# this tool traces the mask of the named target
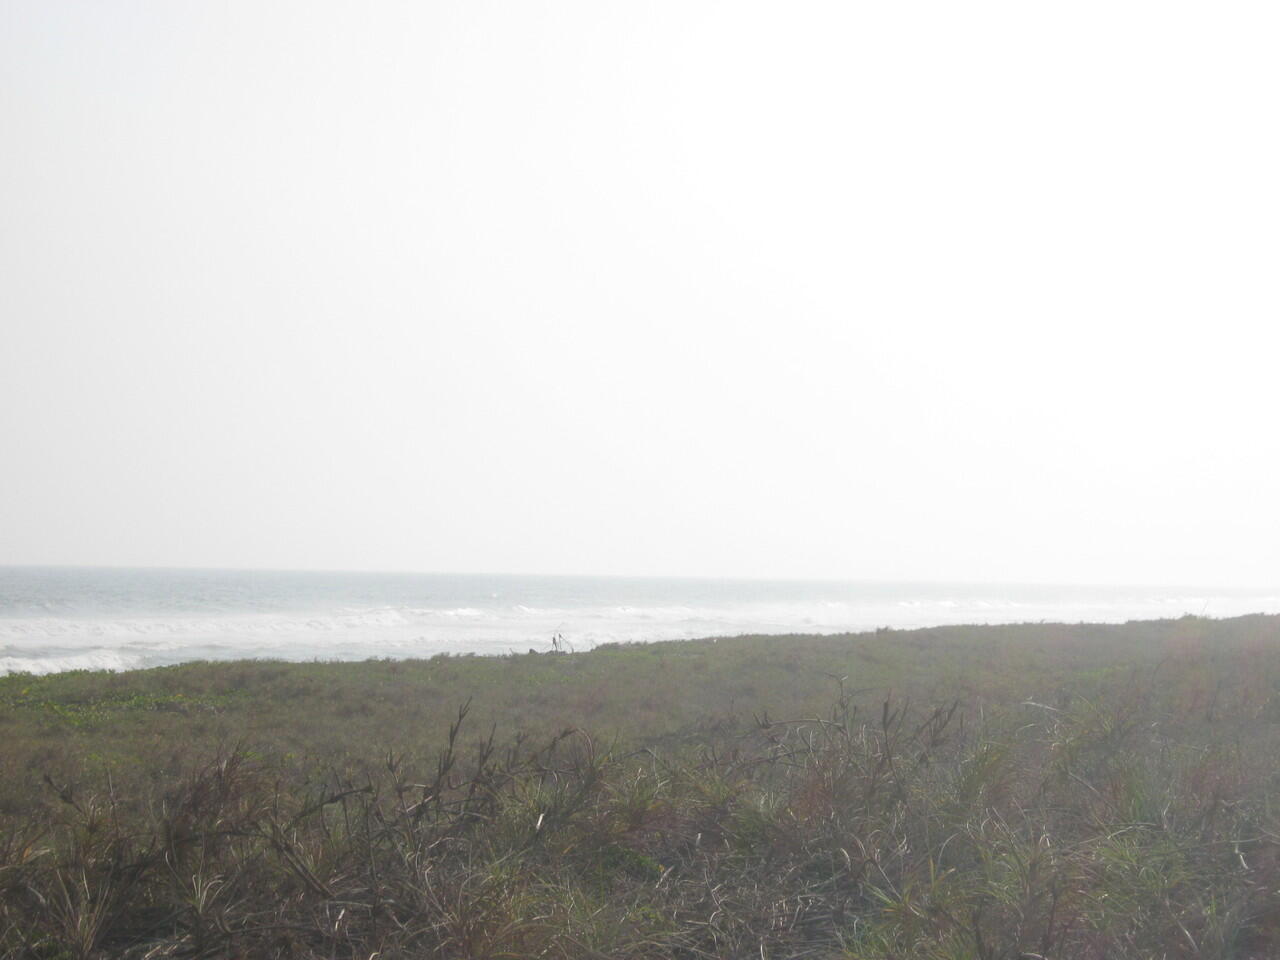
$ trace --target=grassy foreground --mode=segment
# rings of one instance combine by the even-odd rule
[[[777,637],[603,648],[589,653],[349,664],[204,663],[123,674],[0,677],[0,955],[8,957],[621,958],[1267,958],[1280,956],[1280,617],[1099,625],[972,627],[834,637]]]

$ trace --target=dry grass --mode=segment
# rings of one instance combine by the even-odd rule
[[[111,677],[4,678],[11,784],[0,834],[0,954],[15,957],[344,957],[953,958],[1262,958],[1280,955],[1280,824],[1273,800],[1280,781],[1280,630],[1274,618],[1090,627],[975,628],[825,639],[752,639],[486,661],[346,665],[212,665]],[[433,701],[434,724],[409,735],[404,726],[424,708],[411,698],[443,676],[453,677],[451,717]],[[360,714],[359,697],[397,677],[402,701],[379,698]],[[557,676],[559,697],[536,697]],[[293,693],[263,704],[264,689]],[[181,747],[170,737],[191,725]]]

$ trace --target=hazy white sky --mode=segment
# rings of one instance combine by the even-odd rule
[[[0,562],[1270,585],[1280,583],[1280,176],[1280,8],[1270,2],[622,2],[618,0],[380,3],[0,0]]]

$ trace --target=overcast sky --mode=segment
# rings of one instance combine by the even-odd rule
[[[390,3],[0,0],[0,563],[145,565],[1252,585],[1280,584],[1280,103],[1280,8],[1271,2],[732,2],[609,0]]]

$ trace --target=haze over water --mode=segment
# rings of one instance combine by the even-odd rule
[[[835,633],[884,627],[909,628],[961,623],[1104,622],[1200,615],[1219,617],[1261,612],[1280,613],[1280,591],[1202,590],[1184,588],[994,585],[425,574],[22,567],[0,567],[0,672],[44,673],[83,668],[130,669],[205,659],[357,660],[373,657],[411,658],[446,653],[498,654],[548,649],[557,635],[577,650],[608,642],[641,642],[745,634]]]

